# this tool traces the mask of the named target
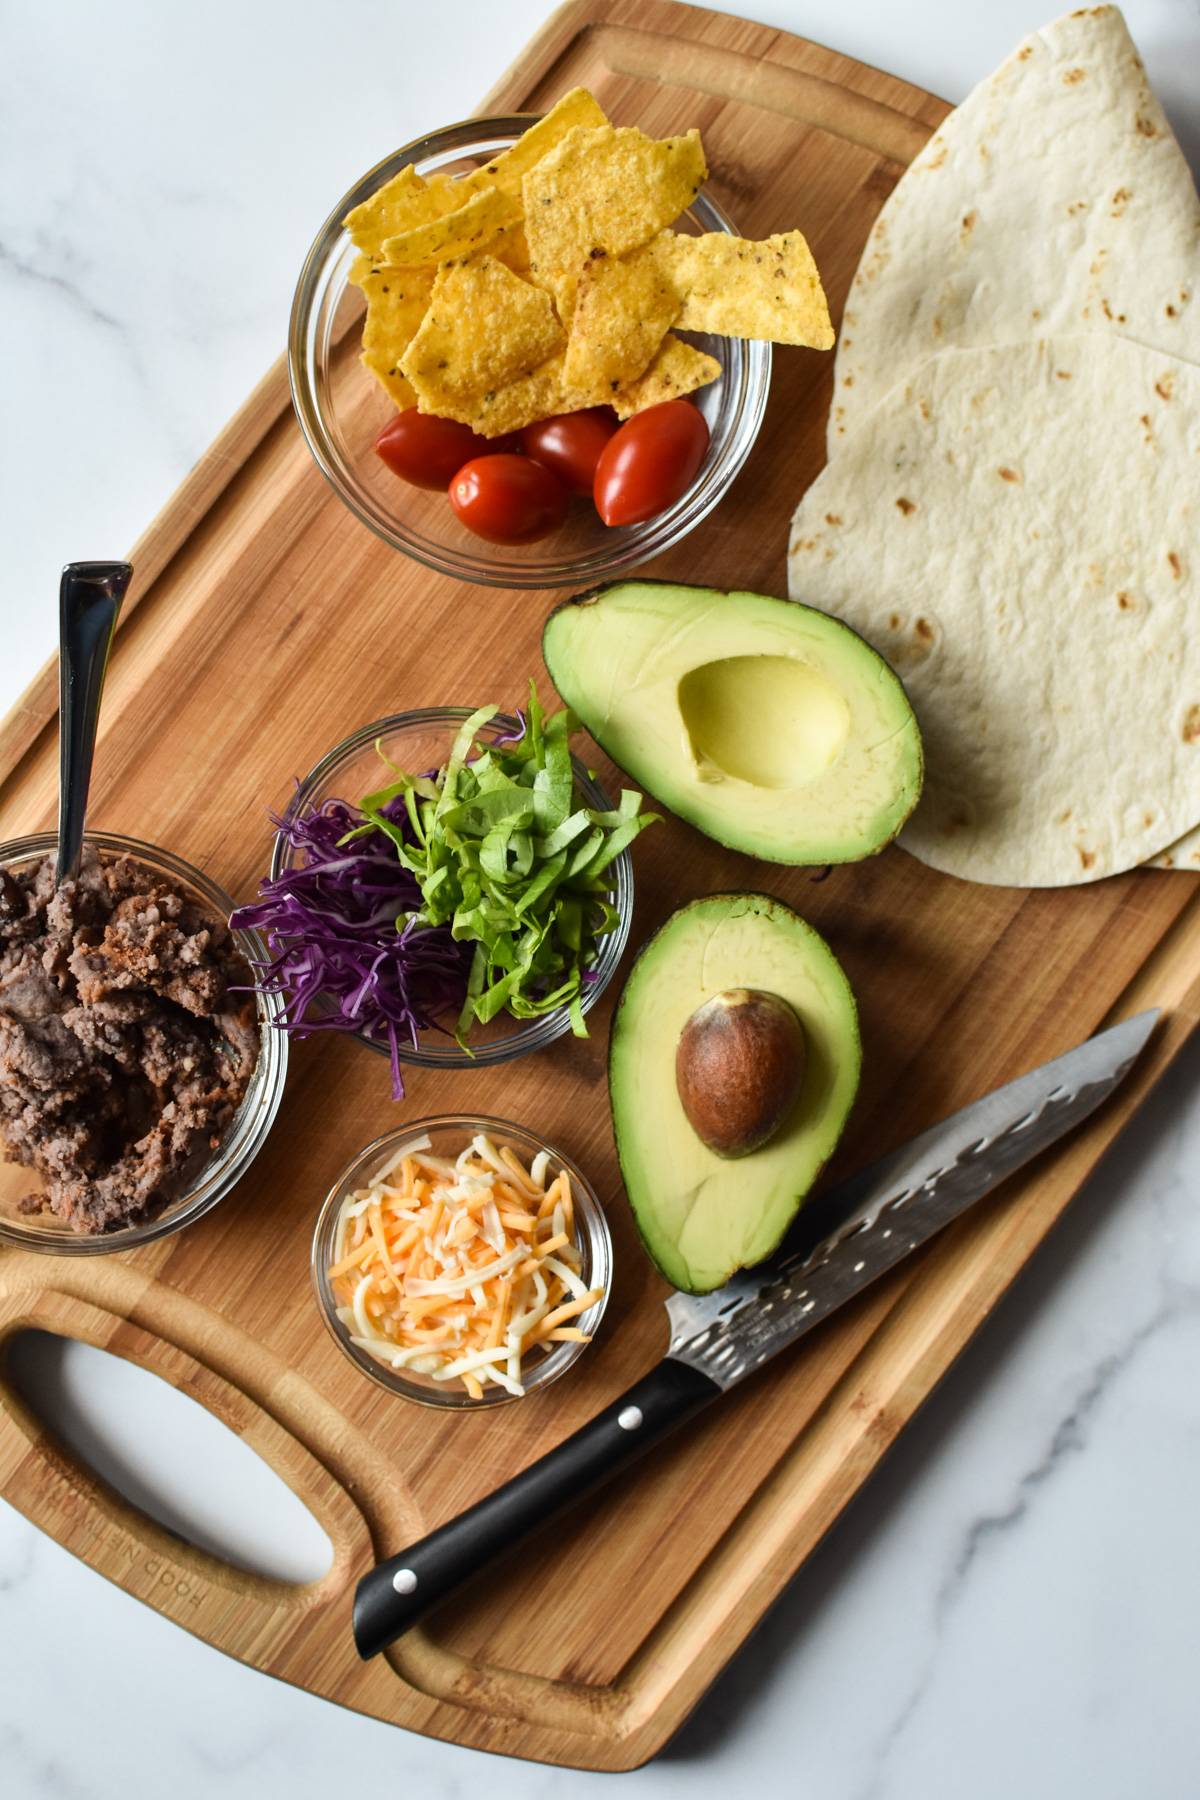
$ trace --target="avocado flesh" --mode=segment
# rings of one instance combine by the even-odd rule
[[[679,816],[727,846],[778,863],[827,864],[860,860],[893,839],[918,799],[923,773],[919,731],[900,681],[875,651],[840,621],[798,603],[746,592],[729,592],[647,581],[629,581],[580,596],[554,610],[545,627],[542,652],[556,688],[606,754],[635,781]]]
[[[677,1289],[700,1294],[721,1286],[738,1268],[759,1262],[774,1249],[837,1143],[857,1090],[862,1057],[856,1008],[847,978],[823,938],[781,902],[760,894],[724,894],[696,900],[673,915],[641,952],[624,987],[613,1021],[609,1063],[610,1095],[618,1155],[628,1196],[644,1245],[657,1268]],[[742,986],[776,994],[794,1008],[806,1036],[807,1062],[798,1099],[778,1130],[761,1148],[732,1161],[704,1146],[686,1117],[676,1084],[676,1050],[682,1028],[695,1009],[721,991]]]

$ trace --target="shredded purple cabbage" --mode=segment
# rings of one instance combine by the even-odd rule
[[[501,747],[521,742],[524,738],[527,730],[527,717],[525,709],[517,708],[515,714],[517,722],[517,728],[504,733],[497,734],[490,741],[492,747]],[[473,759],[468,759],[469,766]]]
[[[390,1046],[394,1100],[405,1097],[397,1046],[403,1037],[416,1047],[420,1030],[443,1030],[437,1015],[458,1014],[464,1004],[474,945],[455,941],[449,926],[417,927],[412,919],[398,932],[397,918],[422,906],[418,880],[398,861],[395,848],[385,834],[375,830],[345,846],[341,840],[361,823],[361,815],[337,799],[287,821],[273,820],[298,856],[298,864],[275,879],[260,882],[260,901],[237,909],[230,921],[232,928],[265,931],[273,959],[260,969],[260,989],[287,997],[279,1022],[296,1039],[321,1030],[351,1031]],[[411,832],[402,796],[381,810],[409,836]]]

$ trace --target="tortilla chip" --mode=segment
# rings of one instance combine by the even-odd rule
[[[827,349],[833,346],[835,337],[815,262],[802,234],[793,232],[754,242],[715,232],[696,237],[663,233],[652,246],[656,261],[682,302],[677,322],[680,329]]]
[[[529,273],[529,252],[523,219],[500,230],[487,246],[487,253],[527,280]]]
[[[493,185],[474,193],[460,208],[437,219],[419,224],[385,240],[382,249],[383,261],[398,266],[416,266],[435,263],[474,253],[493,238],[502,227],[521,222],[520,204]]]
[[[586,90],[579,87],[568,94],[509,149],[479,169],[460,177],[436,172],[426,183],[410,164],[368,200],[352,211],[343,222],[358,248],[379,259],[386,241],[400,238],[461,209],[478,196],[495,189],[516,203],[506,217],[519,220],[523,177],[574,128],[594,129],[608,124],[602,108]],[[466,240],[459,250],[448,246],[433,253],[427,260],[441,260],[470,248]],[[393,262],[426,260],[424,256],[394,254],[385,258]],[[482,239],[472,247],[481,248]]]
[[[461,190],[445,175],[436,174],[426,183],[410,164],[376,193],[349,213],[342,222],[358,249],[376,260],[380,259],[385,240],[418,225],[456,210],[464,204]]]
[[[562,374],[565,352],[560,349],[540,367],[512,382],[458,403],[453,411],[445,414],[469,425],[481,436],[489,438],[519,430],[537,420],[580,408],[570,405]]]
[[[363,359],[400,405],[463,421],[486,437],[507,433],[539,419],[609,402],[622,418],[710,383],[721,373],[721,363],[671,334],[670,327],[828,347],[834,339],[816,267],[799,232],[756,243],[720,235],[676,236],[664,228],[686,210],[708,174],[699,132],[656,141],[635,128],[613,128],[590,93],[578,87],[506,151],[463,178],[437,173],[425,183],[410,165],[345,221],[365,252],[350,276],[369,294]]]
[[[653,256],[645,248],[622,260],[603,256],[587,261],[580,274],[565,364],[566,381],[575,386],[614,389],[644,373],[681,308],[672,286]]]
[[[418,397],[415,390],[400,371],[399,366],[382,353],[363,351],[359,360],[381,384],[400,412],[409,410],[418,404]]]
[[[528,374],[564,346],[564,335],[546,294],[487,254],[444,264],[436,273],[430,306],[403,359],[403,371],[416,390],[422,409],[456,418],[496,390]]]
[[[570,385],[565,378],[565,351],[560,349],[537,368],[514,381],[461,404],[446,415],[467,424],[481,436],[494,437],[516,431],[536,421],[582,410],[608,402],[612,397],[611,392],[583,389]]]
[[[578,272],[597,249],[617,258],[645,244],[687,208],[708,174],[698,131],[693,130],[685,136],[655,141],[636,129],[606,126],[594,130],[576,126],[524,179],[523,190],[532,279],[553,294],[562,318],[572,316]]]
[[[683,396],[715,380],[722,373],[720,362],[668,332],[652,362],[641,376],[617,389],[607,398],[621,420],[626,419],[650,406]]]
[[[348,278],[365,292],[368,307],[362,338],[364,365],[374,374],[402,411],[417,404],[417,394],[400,370],[400,360],[419,329],[429,307],[435,272],[431,269],[400,270],[374,263],[365,255],[358,256]]]
[[[609,124],[600,104],[582,87],[574,89],[555,104],[551,111],[533,125],[507,150],[467,179],[473,184],[493,184],[512,197],[521,198],[523,178],[575,128],[595,129]]]

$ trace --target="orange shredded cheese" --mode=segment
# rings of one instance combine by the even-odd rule
[[[342,1203],[329,1273],[341,1320],[355,1344],[387,1364],[444,1381],[459,1380],[476,1400],[490,1383],[523,1395],[522,1358],[532,1350],[544,1353],[552,1343],[590,1340],[579,1327],[566,1325],[603,1297],[603,1288],[588,1289],[581,1277],[570,1181],[565,1169],[546,1187],[548,1158],[541,1153],[526,1170],[509,1145],[498,1146],[480,1133],[453,1162],[412,1144]]]

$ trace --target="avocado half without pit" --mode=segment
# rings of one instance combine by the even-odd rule
[[[763,894],[735,893],[699,898],[672,915],[639,954],[617,1003],[610,1040],[609,1077],[614,1132],[624,1183],[643,1243],[656,1267],[677,1289],[700,1294],[721,1286],[738,1268],[759,1262],[775,1248],[838,1141],[857,1090],[862,1059],[856,1005],[848,980],[828,945],[803,919],[779,901]],[[760,1082],[753,1071],[756,1050],[779,1067]]]
[[[554,686],[603,750],[635,781],[684,820],[731,848],[779,863],[820,865],[856,861],[879,850],[894,838],[919,798],[923,767],[919,730],[900,681],[875,650],[839,620],[799,603],[746,592],[730,592],[650,581],[625,581],[580,594],[554,610],[543,629],[543,655]]]

